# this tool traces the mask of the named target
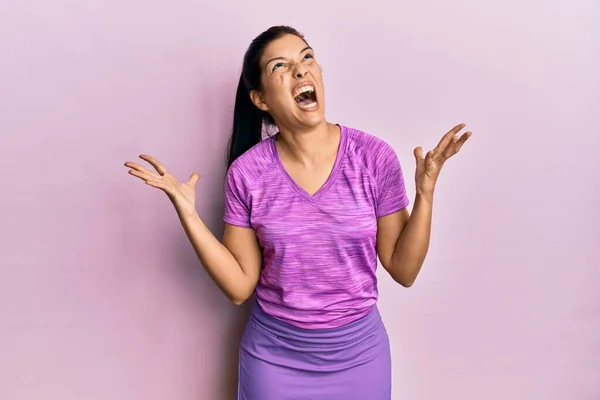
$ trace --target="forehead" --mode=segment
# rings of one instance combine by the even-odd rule
[[[307,47],[307,43],[301,38],[295,35],[287,34],[271,42],[265,49],[262,59],[263,63],[272,58],[279,57],[290,58],[298,55],[301,51]]]

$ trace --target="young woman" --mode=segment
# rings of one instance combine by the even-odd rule
[[[411,216],[407,210],[408,201],[402,170],[395,151],[383,140],[354,128],[330,123],[325,119],[325,94],[321,71],[313,50],[299,32],[285,25],[269,28],[253,40],[245,55],[236,99],[225,194],[224,235],[222,243],[207,229],[195,210],[195,186],[200,176],[194,173],[186,183],[180,183],[155,159],[146,155],[139,156],[155,168],[156,173],[133,162],[125,163],[131,174],[164,191],[172,201],[184,228],[200,260],[214,281],[233,303],[241,305],[255,292],[256,300],[240,346],[238,400],[391,400],[391,361],[388,337],[376,305],[378,296],[376,274],[377,258],[396,282],[405,287],[412,286],[425,259],[429,244],[434,188],[444,162],[459,151],[471,133],[458,134],[465,127],[461,123],[444,135],[438,145],[423,157],[421,148],[416,148],[416,195]],[[262,123],[274,125],[278,133],[261,141]]]

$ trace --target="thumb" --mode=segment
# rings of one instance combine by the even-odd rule
[[[192,173],[190,177],[188,183],[190,183],[194,187],[200,178],[201,177],[200,174],[196,173]]]
[[[414,149],[414,154],[417,164],[423,161],[422,147],[419,146]]]

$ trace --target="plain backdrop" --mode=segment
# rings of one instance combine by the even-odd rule
[[[2,0],[0,8],[0,400],[232,400],[236,382],[236,353],[247,310],[231,305],[210,280],[194,255],[166,195],[128,175],[123,163],[145,152],[158,158],[181,180],[198,171],[203,177],[198,186],[197,211],[217,236],[221,235],[226,146],[243,53],[253,38],[272,24],[290,24],[305,33],[324,69],[329,120],[359,128],[383,138],[394,146],[404,167],[409,195],[414,198],[414,146],[430,148],[456,123],[465,122],[475,133],[462,152],[445,166],[437,188],[431,252],[415,286],[404,290],[380,270],[380,307],[393,345],[394,400],[591,400],[600,398],[600,211],[600,128],[600,4],[595,0],[416,1],[280,1]]]

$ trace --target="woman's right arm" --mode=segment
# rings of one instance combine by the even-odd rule
[[[226,223],[222,243],[216,238],[199,217],[196,212],[188,216],[180,216],[183,227],[200,261],[210,276],[221,290],[235,305],[242,305],[252,294],[258,281],[262,265],[262,256],[255,232],[252,228],[243,228]]]
[[[186,183],[181,183],[171,174],[167,170],[162,163],[147,154],[139,157],[153,166],[156,172],[151,171],[134,162],[126,162],[125,166],[129,168],[129,174],[140,178],[148,185],[163,190],[168,196],[174,205],[188,238],[201,262],[211,277],[227,297],[236,305],[242,305],[252,294],[258,281],[262,265],[262,255],[254,229],[225,224],[223,244],[209,230],[197,214],[195,206],[195,187],[200,176],[194,172]]]

